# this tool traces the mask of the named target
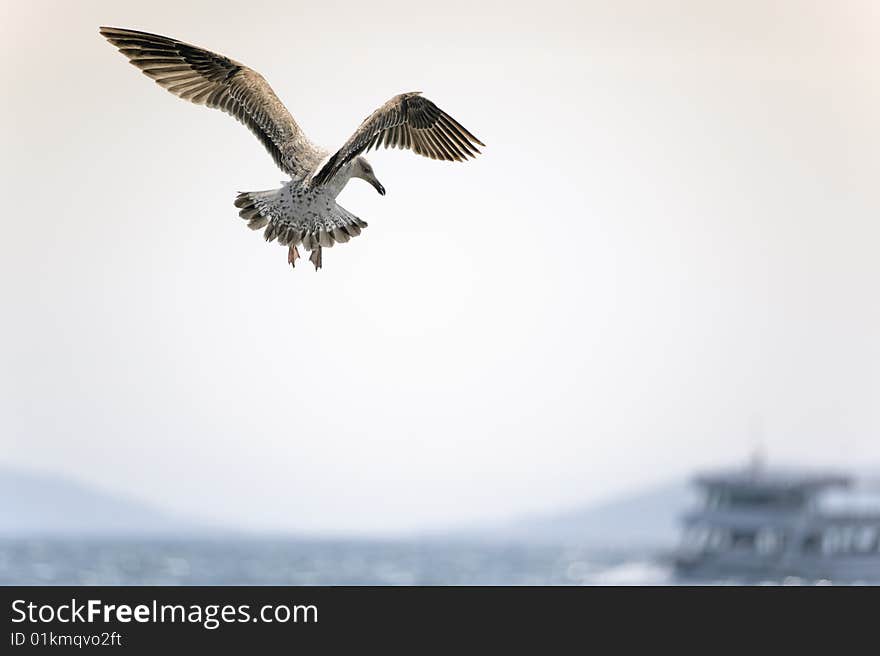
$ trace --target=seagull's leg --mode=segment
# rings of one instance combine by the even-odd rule
[[[295,269],[295,261],[301,257],[295,245],[289,245],[288,263]]]
[[[315,267],[316,271],[322,267],[322,246],[318,246],[311,251],[310,260]]]

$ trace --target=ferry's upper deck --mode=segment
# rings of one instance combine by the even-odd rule
[[[852,479],[846,475],[782,470],[766,470],[762,468],[727,470],[699,475],[693,481],[705,498],[704,509],[776,509],[797,510],[813,502],[818,495],[833,489],[846,489],[852,487]]]

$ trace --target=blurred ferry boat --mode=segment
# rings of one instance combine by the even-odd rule
[[[684,530],[682,543],[675,556],[675,568],[680,577],[715,581],[732,578],[756,581],[792,577],[813,581],[880,583],[880,495],[859,488],[851,477],[837,474],[796,471],[767,471],[758,463],[746,469],[698,475],[694,482],[702,497],[702,503],[683,517]]]

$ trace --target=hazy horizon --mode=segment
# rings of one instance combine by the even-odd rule
[[[0,243],[0,286],[5,312],[0,335],[0,464],[63,474],[180,512],[247,529],[381,533],[422,530],[576,506],[689,475],[697,468],[737,465],[759,447],[770,463],[867,468],[880,463],[880,220],[880,69],[880,9],[874,2],[646,2],[448,3],[432,8],[381,0],[377,3],[253,2],[242,16],[212,10],[217,3],[7,2],[0,9],[5,100],[0,112],[6,237]],[[437,163],[400,150],[368,155],[388,196],[355,179],[338,202],[370,224],[360,237],[324,252],[324,270],[289,269],[284,249],[248,230],[232,205],[237,190],[271,189],[284,177],[251,133],[226,115],[175,99],[131,66],[96,32],[101,24],[158,32],[226,54],[261,72],[312,140],[330,149],[342,144],[366,115],[399,91],[421,90],[487,144],[483,155],[465,164]]]

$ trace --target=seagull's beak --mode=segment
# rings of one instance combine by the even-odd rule
[[[369,182],[376,190],[380,195],[385,195],[386,191],[383,185],[374,177],[372,177]]]

